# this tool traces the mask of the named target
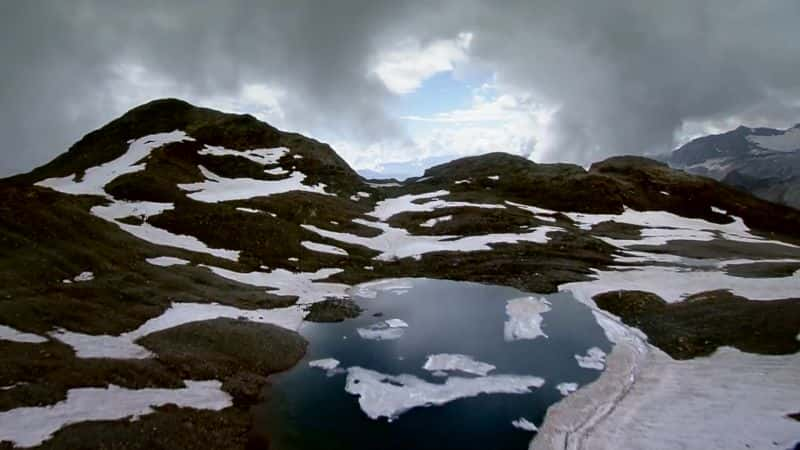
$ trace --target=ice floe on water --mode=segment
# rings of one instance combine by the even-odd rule
[[[195,140],[183,132],[178,130],[167,133],[161,133],[145,136],[135,140],[129,141],[129,146],[126,152],[114,160],[87,169],[78,182],[75,174],[66,177],[45,179],[36,183],[37,186],[47,187],[61,192],[75,195],[82,194],[107,196],[103,188],[119,176],[144,170],[147,165],[142,161],[154,150],[170,143]]]
[[[404,321],[399,319],[389,319],[387,320],[381,321],[367,327],[357,328],[357,332],[362,339],[373,340],[395,340],[401,338],[405,332],[404,328],[408,328],[408,324]]]
[[[586,369],[603,370],[605,367],[606,353],[598,347],[589,348],[586,355],[574,355],[575,358],[579,366]]]
[[[348,393],[359,396],[359,404],[363,412],[372,419],[384,417],[390,420],[413,408],[440,405],[462,398],[472,397],[482,394],[504,393],[511,394],[521,394],[528,393],[544,384],[544,379],[533,376],[505,375],[493,375],[473,378],[449,377],[442,383],[432,383],[409,374],[389,375],[357,366],[349,368],[345,388]]]
[[[22,332],[10,327],[4,325],[0,325],[0,340],[4,340],[9,341],[23,343],[43,343],[48,341],[48,339],[42,336],[35,334]]]
[[[514,427],[522,430],[534,432],[538,430],[535,424],[534,424],[522,416],[521,418],[512,421],[511,423]]]
[[[426,253],[450,251],[466,252],[491,250],[490,244],[527,242],[540,243],[549,242],[548,233],[561,230],[561,228],[549,226],[542,226],[525,233],[498,233],[460,237],[452,235],[427,236],[423,235],[411,235],[406,229],[393,227],[385,223],[356,219],[354,223],[378,229],[383,232],[377,236],[371,237],[365,237],[352,234],[332,231],[305,224],[303,227],[324,237],[342,242],[362,246],[381,253],[374,259],[387,261],[409,257],[419,258]]]
[[[283,147],[242,150],[236,150],[218,146],[204,145],[206,146],[197,153],[200,155],[226,156],[233,156],[247,159],[251,161],[265,166],[278,164],[280,159],[291,151],[287,148]]]
[[[155,227],[146,222],[136,225],[122,222],[118,220],[132,216],[145,220],[150,217],[175,208],[171,203],[113,201],[110,205],[92,207],[90,211],[93,215],[115,224],[123,230],[138,238],[157,245],[179,248],[194,252],[207,254],[225,259],[237,261],[241,252],[232,250],[211,248],[194,236],[174,234],[166,230]]]
[[[323,358],[325,359],[314,360],[309,362],[308,365],[310,367],[314,367],[329,371],[335,369],[340,365],[340,361],[334,358]]]
[[[566,396],[573,392],[575,392],[578,388],[578,384],[573,382],[563,382],[556,385],[556,388],[562,396]]]
[[[751,300],[772,300],[796,297],[800,289],[800,277],[752,278],[745,278],[733,276],[717,271],[697,271],[684,268],[653,266],[638,266],[636,267],[612,267],[613,270],[593,270],[594,280],[568,283],[559,286],[559,291],[570,291],[582,302],[593,305],[592,297],[598,294],[615,291],[629,291],[636,290],[654,293],[667,302],[672,303],[681,301],[690,295],[712,290],[725,289],[736,295],[742,296]]]
[[[444,353],[440,354],[429,355],[423,367],[425,370],[436,373],[437,372],[442,373],[446,376],[446,371],[458,371],[475,375],[485,376],[496,368],[494,365],[479,361],[477,361],[470,356],[461,354],[452,354]]]
[[[343,256],[347,256],[349,255],[347,251],[338,247],[330,245],[315,242],[311,241],[302,241],[301,244],[304,247],[310,250],[317,252],[326,253]]]
[[[268,292],[277,295],[298,297],[297,304],[308,304],[318,302],[330,298],[344,298],[349,297],[348,293],[350,286],[345,284],[322,282],[315,281],[325,279],[344,270],[339,268],[325,268],[312,272],[293,272],[283,269],[275,269],[269,272],[256,271],[252,272],[238,272],[218,267],[203,265],[217,275],[228,279],[258,287],[271,288]],[[297,258],[289,258],[290,261],[297,261]]]
[[[50,333],[52,337],[72,347],[79,358],[97,358],[140,359],[152,357],[152,352],[134,342],[138,339],[153,333],[182,325],[188,323],[223,318],[238,319],[279,326],[293,331],[298,329],[304,318],[306,313],[302,308],[295,306],[281,308],[246,310],[215,303],[173,303],[164,313],[146,322],[136,329],[118,336],[104,335],[91,335],[60,329]]]
[[[248,178],[228,178],[215,174],[203,166],[199,167],[206,180],[201,182],[178,184],[179,188],[190,193],[186,195],[194,200],[211,203],[234,200],[242,200],[257,197],[265,197],[271,195],[294,191],[302,191],[328,195],[334,195],[326,192],[324,183],[311,186],[303,183],[307,175],[297,171],[293,172],[286,178],[278,180],[264,180]]]
[[[181,258],[165,256],[149,258],[145,260],[150,264],[162,267],[166,267],[178,265],[185,265],[190,263],[190,261]]]
[[[220,410],[232,405],[232,398],[221,389],[222,383],[216,380],[204,381],[184,380],[185,387],[178,389],[128,389],[112,385],[105,388],[77,388],[68,390],[66,400],[48,406],[16,408],[0,413],[0,441],[10,441],[14,445],[20,447],[31,447],[39,445],[51,437],[57,431],[70,424],[88,421],[104,421],[138,417],[155,412],[153,408],[168,404],[197,409]]]
[[[511,341],[525,339],[535,339],[541,336],[548,337],[542,330],[542,314],[551,310],[550,304],[546,299],[539,297],[529,296],[508,300],[506,304],[506,313],[508,318],[504,324],[504,340]]]

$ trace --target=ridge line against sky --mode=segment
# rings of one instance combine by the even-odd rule
[[[225,3],[79,1],[40,0],[5,4],[0,15],[0,74],[3,80],[0,90],[0,177],[27,171],[52,159],[84,135],[143,102],[162,97],[176,97],[223,111],[249,113],[278,127],[329,142],[355,169],[415,168],[456,157],[496,151],[519,154],[541,162],[563,161],[584,164],[615,154],[660,154],[695,136],[732,129],[740,124],[785,128],[800,121],[800,26],[800,1],[773,0],[578,1],[510,0],[502,3],[468,0],[374,2],[363,0],[278,2],[237,0]]]

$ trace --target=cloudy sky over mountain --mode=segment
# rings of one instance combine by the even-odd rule
[[[30,0],[0,5],[0,135],[3,139],[0,176],[28,170],[53,158],[77,139],[140,103],[160,97],[179,97],[204,106],[252,114],[272,124],[329,142],[356,168],[377,170],[402,163],[413,166],[456,156],[503,150],[528,156],[537,161],[570,161],[584,164],[611,154],[663,152],[692,136],[744,125],[786,127],[800,121],[800,2],[795,0],[551,1],[528,0],[495,2],[471,0],[397,1],[321,1],[139,2]]]

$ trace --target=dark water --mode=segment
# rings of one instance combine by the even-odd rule
[[[414,279],[408,291],[379,291],[376,299],[354,298],[365,311],[359,318],[335,324],[306,324],[300,332],[310,341],[309,353],[295,368],[274,378],[267,403],[256,409],[257,425],[270,437],[271,448],[282,449],[526,449],[534,433],[512,427],[511,421],[523,417],[540,426],[548,406],[563,398],[555,386],[562,382],[589,383],[599,376],[601,371],[579,368],[573,355],[583,355],[593,345],[609,353],[611,346],[588,308],[564,293],[543,296],[551,302],[551,310],[543,314],[543,331],[549,337],[507,342],[503,335],[506,300],[530,295],[512,288],[442,280]],[[389,423],[384,417],[374,421],[363,413],[358,404],[358,397],[345,392],[345,374],[328,377],[323,369],[308,367],[308,361],[332,357],[341,361],[341,367],[359,366],[391,375],[410,374],[433,383],[443,383],[444,379],[422,369],[428,355],[438,353],[461,353],[498,367],[490,374],[534,375],[545,378],[545,385],[529,394],[486,394],[453,401],[444,405],[411,409]],[[410,324],[401,339],[387,341],[361,339],[355,330],[389,318],[399,318]]]

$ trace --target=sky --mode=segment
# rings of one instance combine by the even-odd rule
[[[421,171],[425,166],[458,157],[500,151],[523,155],[537,162],[570,162],[586,165],[614,154],[661,154],[696,136],[728,130],[740,125],[786,128],[800,121],[800,3],[796,0],[547,0],[361,0],[157,1],[30,0],[2,2],[0,14],[0,177],[27,171],[56,157],[81,137],[140,104],[157,98],[174,97],[228,112],[249,113],[281,129],[298,132],[331,144],[354,168],[376,174]]]

